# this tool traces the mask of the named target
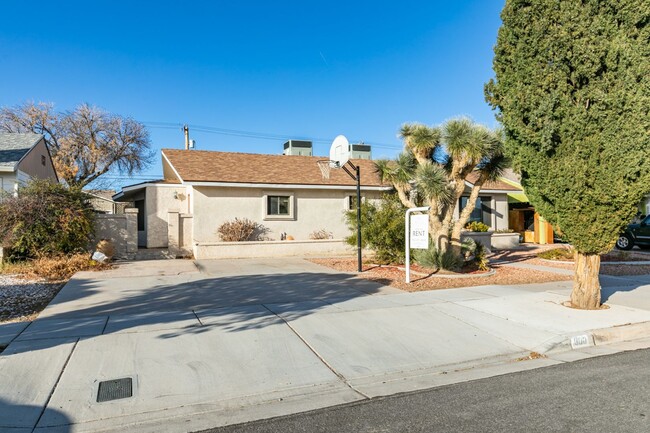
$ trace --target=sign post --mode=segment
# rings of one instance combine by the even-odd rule
[[[430,208],[427,206],[408,209],[405,216],[405,255],[406,277],[406,283],[410,283],[410,249],[428,249],[429,244],[428,221],[428,213],[410,216],[412,212],[428,212]]]

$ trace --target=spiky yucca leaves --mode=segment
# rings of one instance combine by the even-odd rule
[[[383,181],[391,183],[397,191],[401,202],[407,207],[430,206],[429,232],[434,245],[443,253],[451,243],[454,254],[461,255],[460,232],[467,221],[477,199],[479,191],[485,182],[496,179],[502,172],[508,162],[503,153],[503,133],[499,130],[492,130],[465,118],[451,119],[439,127],[431,127],[420,124],[406,124],[402,126],[399,135],[404,141],[405,151],[394,161],[377,161],[376,165]],[[467,194],[465,180],[474,170],[479,174],[470,193],[467,206],[456,222],[453,218],[460,197]]]
[[[440,144],[441,138],[441,129],[434,127],[430,127],[420,124],[404,124],[400,130],[399,137],[403,139],[407,150],[411,152],[420,164],[428,160],[431,160],[434,152]]]

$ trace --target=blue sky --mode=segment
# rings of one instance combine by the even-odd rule
[[[28,100],[53,102],[58,110],[69,110],[83,101],[148,124],[154,148],[183,147],[182,123],[188,123],[198,149],[280,154],[286,138],[313,138],[316,155],[327,155],[330,141],[338,134],[373,145],[373,158],[396,156],[402,146],[396,135],[401,123],[413,121],[436,125],[451,117],[466,115],[489,126],[495,126],[494,114],[483,99],[483,84],[492,76],[491,62],[503,1],[484,0],[450,1],[406,1],[384,4],[380,2],[294,1],[260,2],[125,2],[117,1],[73,2],[13,2],[3,5],[4,20],[0,29],[0,106],[13,106]],[[139,177],[161,175],[159,151],[151,167]],[[192,126],[212,127],[216,133]],[[124,179],[120,184],[135,183]]]

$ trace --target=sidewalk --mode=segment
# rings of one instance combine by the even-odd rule
[[[19,333],[0,356],[0,428],[18,432],[96,432],[100,431],[185,432],[253,420],[549,365],[627,349],[650,346],[650,340],[620,343],[650,336],[650,275],[602,278],[609,310],[581,311],[561,306],[570,294],[570,282],[514,286],[487,286],[413,293],[406,293],[296,259],[211,261],[165,261],[134,264],[103,274],[79,274],[67,285],[36,321]],[[98,382],[131,377],[133,397],[97,403]],[[523,361],[532,351],[547,357]]]

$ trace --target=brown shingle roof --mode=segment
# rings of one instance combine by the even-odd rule
[[[323,179],[317,162],[328,158],[321,157],[273,155],[191,150],[163,149],[163,153],[184,182],[217,182],[240,183],[279,184],[321,185],[356,185],[355,181],[341,169],[332,169],[330,173],[330,179]],[[375,168],[373,161],[356,159],[351,162],[360,167],[361,177],[361,185],[366,186],[389,186],[381,183]]]
[[[495,181],[488,181],[482,186],[481,190],[491,190],[514,191],[522,191],[522,189],[515,186],[509,184],[500,180]],[[465,180],[473,185],[478,179],[479,175],[477,172],[471,172]]]

